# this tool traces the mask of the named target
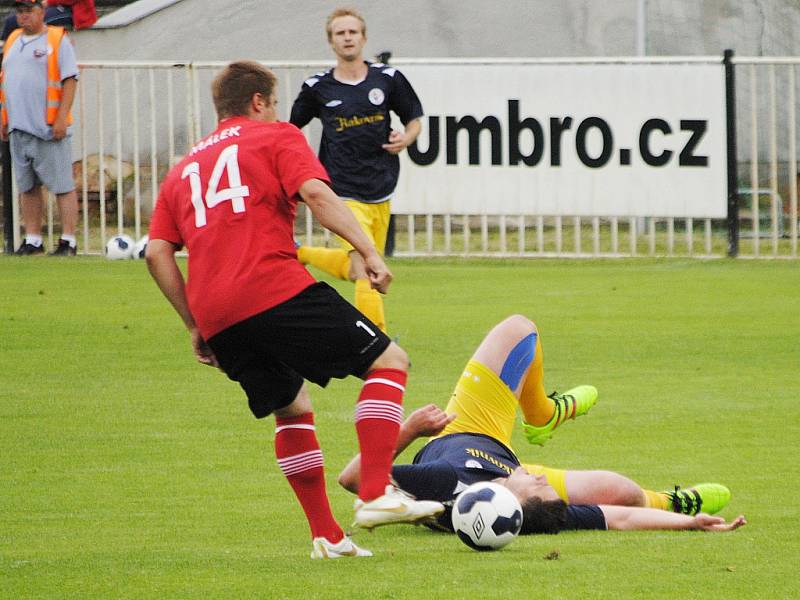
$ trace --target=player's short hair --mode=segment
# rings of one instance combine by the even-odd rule
[[[212,83],[212,93],[214,105],[219,119],[247,114],[248,105],[254,94],[259,93],[268,99],[273,93],[277,83],[277,79],[273,72],[256,62],[243,60],[230,63],[215,77]]]
[[[566,521],[566,512],[567,504],[562,500],[552,500],[546,501],[536,497],[532,497],[522,503],[523,517],[523,521],[520,534],[556,534],[564,528]]]
[[[363,17],[355,8],[349,7],[340,7],[333,11],[328,17],[326,23],[326,28],[327,38],[330,43],[332,40],[332,23],[334,19],[341,17],[350,16],[358,19],[361,23],[361,31],[363,36],[366,37],[366,23]]]

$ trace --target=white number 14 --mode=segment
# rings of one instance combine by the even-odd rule
[[[204,203],[201,186],[200,167],[198,162],[193,162],[186,165],[181,175],[181,179],[189,178],[191,193],[191,201],[195,210],[195,224],[197,228],[207,225],[206,212],[206,206],[210,209],[225,201],[231,201],[233,213],[241,213],[246,211],[244,199],[249,196],[249,187],[242,184],[238,161],[238,144],[232,144],[224,149],[220,154],[209,178]],[[227,171],[229,188],[217,190],[223,171]]]

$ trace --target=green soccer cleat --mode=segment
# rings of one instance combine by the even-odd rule
[[[701,483],[686,489],[675,486],[675,490],[662,492],[670,500],[673,512],[690,515],[695,515],[700,512],[711,514],[717,513],[728,504],[731,498],[731,492],[726,486],[714,483]]]
[[[540,426],[536,426],[523,422],[524,433],[530,444],[541,445],[553,436],[554,430],[566,420],[573,419],[586,414],[597,401],[598,397],[598,390],[592,385],[581,385],[561,394],[554,392],[548,396],[555,402],[555,411],[553,416],[547,424]]]

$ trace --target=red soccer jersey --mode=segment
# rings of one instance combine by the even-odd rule
[[[207,339],[226,328],[290,299],[315,281],[297,260],[293,237],[293,229],[299,187],[310,178],[328,181],[328,176],[299,130],[289,123],[262,123],[242,116],[223,120],[214,132],[196,144],[182,161],[171,170],[162,185],[150,226],[149,237],[186,246],[189,256],[187,291],[188,303],[201,334]]]

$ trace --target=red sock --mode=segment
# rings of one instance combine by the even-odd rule
[[[355,419],[361,455],[359,497],[366,502],[383,495],[388,484],[398,436],[403,417],[402,401],[407,377],[407,372],[396,369],[377,369],[368,373],[358,400]]]
[[[313,413],[309,412],[299,416],[284,418],[276,417],[275,451],[279,465],[294,491],[305,513],[310,526],[312,537],[324,537],[332,543],[336,543],[342,539],[344,534],[332,514],[327,495],[323,464],[323,456],[315,432]]]

